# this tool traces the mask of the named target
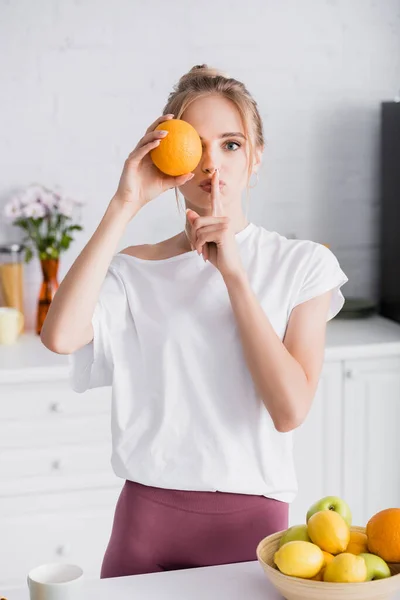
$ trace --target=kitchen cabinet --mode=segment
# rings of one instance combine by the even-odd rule
[[[351,499],[355,524],[364,525],[371,516],[380,510],[391,507],[400,507],[400,471],[397,464],[397,459],[400,453],[400,356],[347,361],[345,365],[344,378],[344,406],[342,463],[343,485],[343,495]]]
[[[98,578],[102,559],[109,537],[115,507],[123,482],[113,474],[111,467],[110,410],[111,388],[100,388],[81,394],[73,393],[68,384],[68,358],[50,353],[34,334],[24,334],[13,347],[0,346],[0,540],[0,590],[24,585],[27,571],[44,562],[63,561],[81,564],[88,580]],[[400,405],[400,325],[380,317],[373,317],[364,320],[350,321],[335,319],[328,323],[325,358],[317,392],[307,419],[294,433],[294,451],[300,490],[290,509],[290,524],[303,523],[309,505],[325,495],[343,496],[351,506],[355,524],[364,524],[373,513],[388,506],[400,506],[400,476],[393,464],[400,443],[397,428]]]
[[[290,507],[289,517],[290,525],[305,523],[307,510],[315,501],[327,495],[340,495],[342,488],[341,478],[342,416],[343,405],[342,396],[342,364],[339,360],[324,364],[316,394],[311,408],[306,420],[294,433],[294,455],[299,488],[296,498]]]
[[[365,526],[370,517],[378,511],[392,506],[400,507],[400,473],[392,464],[400,449],[400,437],[397,431],[400,420],[400,349],[399,342],[400,326],[396,323],[380,317],[374,317],[364,320],[346,321],[334,320],[328,325],[325,359],[316,395],[306,420],[294,433],[294,452],[299,488],[298,494],[290,508],[289,525],[305,523],[307,509],[318,499],[328,495],[343,497],[349,504],[353,517],[353,524]]]

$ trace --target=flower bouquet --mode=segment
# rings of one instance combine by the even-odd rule
[[[31,184],[15,194],[4,207],[4,215],[13,225],[21,228],[24,232],[25,236],[22,242],[25,247],[25,261],[30,262],[35,252],[40,260],[43,276],[43,282],[40,290],[36,330],[39,335],[51,302],[58,287],[57,275],[60,255],[67,250],[74,239],[74,231],[81,231],[82,227],[75,221],[75,213],[82,203],[38,184]]]

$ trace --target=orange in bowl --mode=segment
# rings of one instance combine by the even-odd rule
[[[387,562],[400,563],[400,508],[388,508],[377,513],[367,522],[366,532],[368,540],[368,546],[369,552],[377,555]]]
[[[199,163],[202,155],[202,144],[199,136],[194,127],[187,122],[179,119],[173,119],[160,123],[155,129],[168,131],[168,135],[160,141],[160,144],[150,152],[151,159],[158,169],[164,173],[171,176],[178,176],[186,174],[194,170]]]

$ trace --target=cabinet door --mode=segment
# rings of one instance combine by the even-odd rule
[[[385,508],[400,506],[400,472],[397,461],[400,451],[400,357],[387,357],[347,361],[344,364],[344,452],[343,461],[344,484],[344,496],[352,510],[354,524],[364,526],[372,515]]]
[[[307,510],[314,502],[327,495],[341,495],[341,471],[342,430],[341,426],[342,410],[342,369],[341,362],[326,362],[323,367],[317,391],[309,413],[305,421],[294,433],[294,455],[299,488],[297,496],[290,507],[289,518],[289,525],[305,523]]]
[[[25,585],[28,571],[38,565],[51,562],[64,562],[77,564],[82,567],[87,579],[99,577],[102,560],[110,537],[115,507],[120,491],[116,490],[95,490],[84,493],[78,492],[60,495],[54,499],[49,495],[40,497],[45,511],[34,512],[34,506],[29,512],[21,506],[21,497],[15,499],[16,508],[13,508],[13,498],[6,504],[4,498],[1,504],[4,513],[0,515],[0,593],[6,587]],[[38,502],[37,496],[30,499],[33,505]]]

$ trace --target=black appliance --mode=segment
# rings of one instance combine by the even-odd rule
[[[381,106],[380,168],[380,228],[379,239],[380,246],[379,269],[379,303],[378,312],[383,316],[400,323],[400,102],[383,102]]]

